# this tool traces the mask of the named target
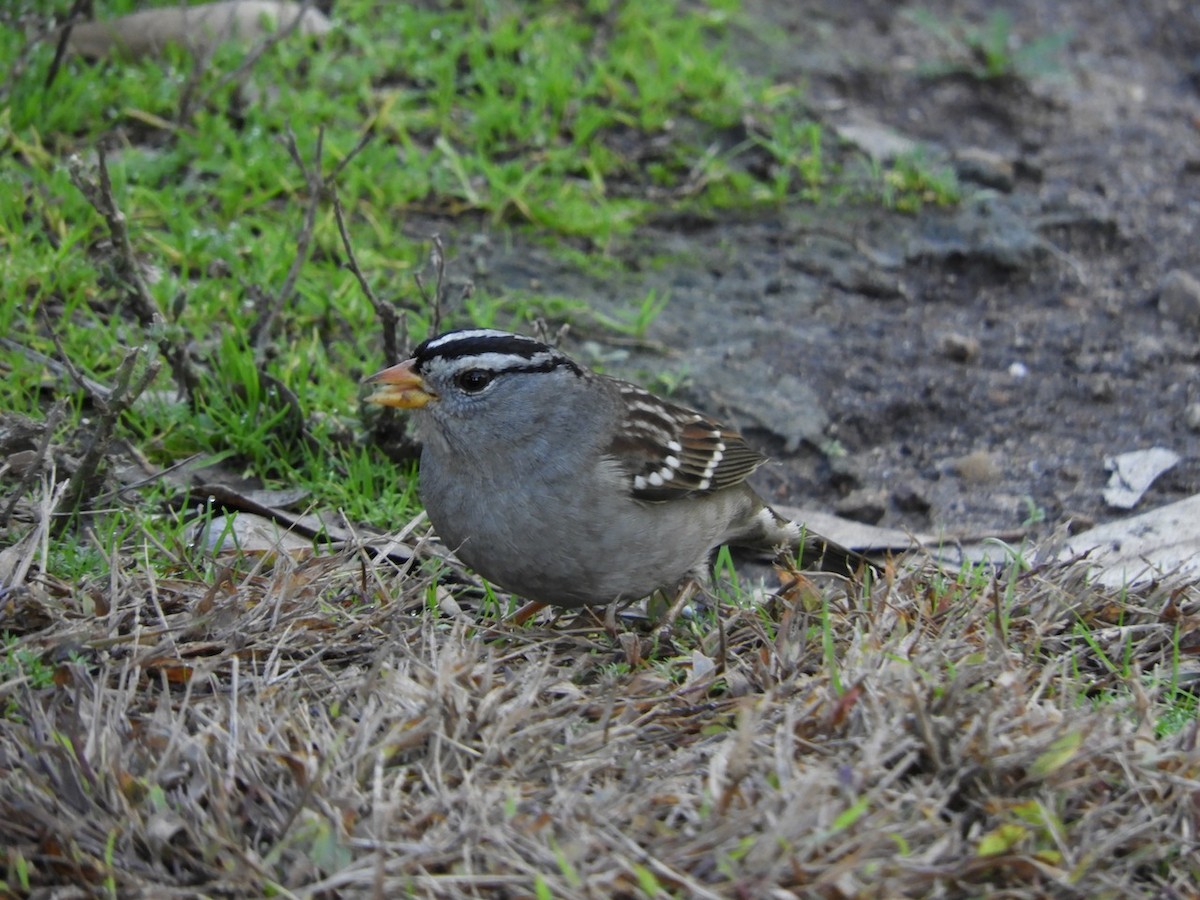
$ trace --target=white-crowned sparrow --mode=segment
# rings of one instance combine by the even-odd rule
[[[435,531],[463,562],[498,586],[530,600],[568,608],[645,597],[660,588],[672,589],[689,576],[705,577],[710,552],[723,544],[816,552],[846,573],[860,557],[810,534],[801,548],[802,528],[776,514],[745,481],[766,460],[737,433],[700,413],[671,403],[627,382],[594,373],[539,340],[502,331],[478,329],[449,332],[422,342],[408,360],[367,378],[379,389],[367,399],[375,403],[413,410],[423,444],[420,461],[421,496]]]

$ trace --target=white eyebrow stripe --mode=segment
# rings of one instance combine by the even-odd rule
[[[426,348],[430,350],[458,341],[491,337],[500,338],[522,337],[494,329],[475,329],[449,332],[426,343]],[[537,343],[531,340],[530,343]]]

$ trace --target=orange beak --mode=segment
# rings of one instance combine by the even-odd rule
[[[404,362],[383,370],[365,379],[365,383],[379,385],[379,389],[368,397],[367,401],[382,405],[407,409],[421,408],[437,397],[429,391],[424,381],[412,368],[413,359]]]

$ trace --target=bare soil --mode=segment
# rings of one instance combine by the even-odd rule
[[[821,507],[872,523],[961,534],[1044,530],[1069,520],[1077,528],[1128,514],[1105,506],[1106,456],[1163,445],[1184,458],[1147,493],[1140,510],[1200,492],[1200,431],[1186,409],[1200,401],[1200,323],[1159,309],[1159,284],[1172,271],[1200,274],[1200,6],[1168,0],[1135,6],[1082,1],[1011,3],[1014,42],[1067,33],[1072,37],[1045,75],[980,79],[964,74],[928,75],[927,68],[955,55],[897,4],[876,0],[797,3],[757,0],[747,10],[764,25],[739,33],[734,52],[761,73],[807,85],[813,115],[832,128],[865,123],[921,143],[930,160],[956,167],[963,203],[909,215],[836,202],[752,217],[664,218],[621,254],[628,273],[605,283],[570,270],[536,247],[513,252],[482,233],[463,253],[472,277],[494,289],[529,287],[583,297],[601,310],[653,290],[670,292],[670,302],[647,336],[672,352],[636,352],[614,367],[635,379],[663,369],[683,378],[683,398],[732,419],[780,462],[762,473],[760,486],[781,502]],[[941,22],[982,26],[994,7],[982,2],[923,3]],[[570,349],[586,353],[595,347],[575,339]]]

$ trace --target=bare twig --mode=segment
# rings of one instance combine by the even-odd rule
[[[16,53],[4,61],[4,77],[0,84],[0,107],[6,106],[18,83],[24,76],[32,58],[43,45],[53,41],[57,42],[56,54],[43,82],[44,89],[48,89],[54,81],[65,54],[66,46],[72,28],[76,22],[85,17],[90,17],[92,0],[77,0],[61,25],[55,24],[54,10],[34,11],[21,4],[13,3],[0,5],[0,26],[16,31],[24,31],[30,34]],[[36,19],[36,27],[28,28],[24,27],[25,20],[30,18]]]
[[[72,31],[77,22],[94,18],[93,0],[75,0],[73,5],[60,32],[55,54],[44,81],[44,89],[48,90],[56,79],[66,52]]]
[[[115,199],[103,145],[96,145],[98,180],[93,180],[76,154],[67,159],[72,182],[105,220],[117,252],[116,259],[119,273],[132,289],[129,300],[135,314],[144,328],[163,327],[163,317],[143,277],[132,246],[126,218]]]
[[[55,430],[64,418],[67,400],[58,400],[50,410],[41,426],[42,432],[32,460],[19,479],[16,487],[0,515],[0,527],[6,526],[17,503],[24,495],[40,471]]]
[[[35,557],[40,555],[44,561],[47,555],[51,524],[70,482],[58,482],[53,465],[43,479],[42,496],[36,506],[36,515],[34,527],[13,544],[0,551],[0,600],[12,588],[24,584]]]
[[[564,323],[552,331],[549,323],[545,318],[538,316],[531,325],[535,337],[542,342],[558,348],[571,330],[571,323]]]
[[[156,340],[159,350],[170,366],[177,385],[182,393],[190,398],[200,378],[189,362],[185,342],[171,338],[164,317],[144,278],[133,247],[126,218],[115,198],[103,146],[97,145],[97,178],[92,177],[79,157],[74,155],[67,160],[71,181],[106,222],[116,253],[117,273],[127,286],[126,298],[141,326]]]
[[[71,478],[66,500],[66,507],[76,512],[88,497],[94,493],[100,470],[109,446],[114,428],[119,419],[154,380],[161,368],[161,364],[156,358],[148,359],[144,369],[134,378],[139,363],[146,354],[144,348],[135,348],[127,353],[117,372],[116,386],[107,396],[91,392],[85,379],[67,355],[55,334],[55,344],[72,379],[88,393],[99,412],[82,458]]]
[[[325,180],[326,185],[336,188],[336,182],[349,165],[370,142],[374,136],[370,130],[363,132],[356,144],[336,166]]]
[[[301,269],[307,261],[314,230],[316,214],[322,198],[324,182],[321,170],[324,140],[324,128],[318,129],[312,167],[307,166],[300,154],[294,133],[289,124],[285,131],[286,148],[305,179],[309,196],[302,226],[297,239],[297,251],[283,283],[264,309],[251,331],[256,353],[261,359],[270,340],[275,322],[293,291]]]
[[[65,363],[34,349],[7,338],[0,338],[0,347],[23,355],[26,359],[50,370],[57,375],[67,375],[83,385],[90,395],[97,395],[108,397],[113,390],[101,382],[89,378],[68,362]],[[50,329],[48,320],[43,316],[43,323]]]
[[[435,334],[440,331],[440,325],[446,292],[446,283],[445,279],[446,269],[444,246],[440,236],[436,233],[431,237],[432,248],[430,252],[430,259],[435,271],[434,289],[432,295],[428,291],[424,278],[419,272],[414,275],[414,279],[425,302],[430,311],[430,333]]]
[[[195,453],[171,464],[161,469],[154,468],[147,464],[141,465],[143,469],[151,472],[147,476],[130,483],[124,483],[97,498],[96,505],[102,505],[114,501],[121,496],[165,479],[177,473],[183,472],[194,467],[199,469],[212,464],[213,455],[205,453]]]
[[[355,255],[345,219],[344,209],[336,189],[332,194],[335,216],[339,231],[347,257],[347,265],[359,283],[364,294],[388,325],[389,317],[393,330],[397,316],[394,309],[389,305],[382,303],[374,292],[368,280],[363,273]]]
[[[197,54],[193,71],[182,93],[176,121],[181,125],[188,124],[196,109],[204,107],[212,97],[232,82],[242,80],[266,52],[295,33],[302,23],[308,11],[315,6],[313,0],[303,0],[291,21],[258,43],[247,52],[238,66],[223,76],[207,91],[197,98],[195,94],[203,71],[202,64],[210,60],[217,46],[214,42],[204,54]]]
[[[282,286],[270,300],[251,332],[257,355],[262,358],[271,338],[275,322],[292,294],[303,265],[308,261],[317,212],[330,187],[370,140],[371,133],[364,133],[355,146],[334,168],[328,177],[323,174],[324,128],[318,130],[312,165],[306,165],[300,153],[294,133],[289,125],[285,133],[286,146],[290,155],[305,178],[309,198],[300,232],[297,238],[297,251]]]
[[[430,312],[430,333],[439,333],[449,285],[446,279],[446,259],[444,246],[440,235],[435,233],[431,238],[432,248],[430,252],[430,261],[435,271],[435,281],[432,296],[427,288],[424,278],[419,272],[413,276],[420,291],[422,298]],[[474,293],[474,284],[468,280],[463,286],[460,300],[464,301]]]
[[[226,82],[224,78],[213,88],[198,99],[196,95],[203,78],[212,68],[211,63],[220,43],[216,41],[207,42],[201,41],[190,46],[192,61],[189,73],[180,91],[180,97],[174,122],[179,126],[186,126],[190,123],[196,109],[201,108],[218,88]]]
[[[379,299],[362,270],[354,253],[345,218],[343,206],[335,189],[332,196],[336,221],[347,258],[347,266],[357,280],[364,294],[371,303],[381,323],[383,334],[383,344],[385,364],[392,365],[400,360],[400,343],[398,339],[398,331],[402,330],[407,344],[407,321],[405,311],[399,309],[393,304]]]

